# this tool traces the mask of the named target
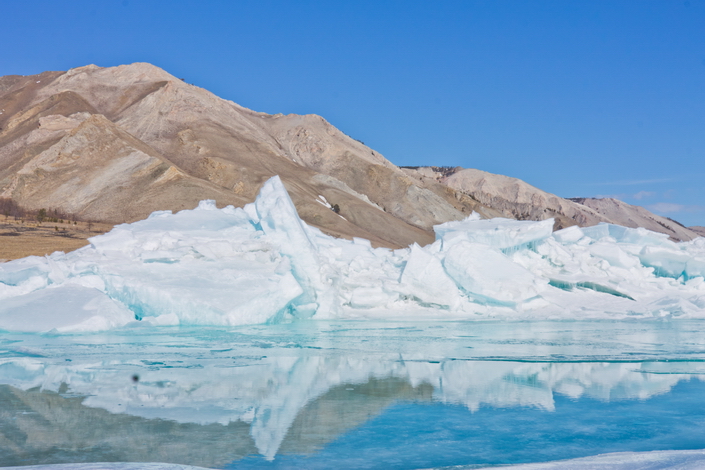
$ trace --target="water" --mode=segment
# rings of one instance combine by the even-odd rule
[[[484,466],[574,458],[610,452],[705,449],[705,321],[643,322],[629,321],[501,322],[310,322],[230,328],[128,328],[107,333],[61,336],[4,333],[0,335],[0,466],[87,462],[169,462],[216,468],[321,468],[419,469],[458,466]]]

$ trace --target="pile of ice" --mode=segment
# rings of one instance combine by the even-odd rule
[[[660,233],[605,224],[587,228],[574,227],[552,233],[552,220],[537,222],[502,219],[482,220],[476,215],[435,227],[437,240],[429,246],[394,250],[372,247],[367,239],[339,240],[303,223],[278,176],[265,183],[256,201],[242,208],[217,209],[213,201],[203,201],[197,209],[178,212],[156,212],[144,221],[117,226],[110,233],[90,239],[91,245],[68,254],[56,253],[43,258],[30,257],[0,265],[0,329],[24,331],[84,331],[117,328],[139,319],[155,325],[193,324],[232,325],[287,321],[304,318],[388,318],[419,319],[554,318],[705,317],[705,238],[676,244]]]

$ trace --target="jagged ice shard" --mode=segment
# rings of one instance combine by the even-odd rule
[[[74,332],[113,329],[138,321],[155,325],[233,325],[284,322],[304,318],[323,319],[542,319],[654,317],[705,318],[705,238],[676,244],[660,233],[605,224],[586,228],[573,227],[552,233],[552,220],[537,222],[503,219],[481,220],[475,214],[462,221],[435,226],[436,240],[432,245],[396,250],[373,248],[366,239],[343,240],[332,237],[303,223],[278,176],[265,183],[255,202],[244,207],[217,209],[213,201],[203,201],[195,210],[154,212],[147,220],[116,226],[111,232],[90,239],[90,245],[70,253],[20,259],[0,265],[0,330]]]

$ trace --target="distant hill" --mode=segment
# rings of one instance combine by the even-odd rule
[[[556,217],[556,228],[575,224],[590,225],[603,221],[643,226],[667,233],[674,238],[687,239],[695,233],[642,210],[598,208],[592,202],[579,203],[545,193],[519,180],[476,170],[419,168],[402,169],[316,115],[273,115],[253,111],[218,97],[203,89],[186,83],[151,64],[137,63],[108,68],[91,65],[62,72],[45,72],[35,76],[0,76],[0,198],[28,211],[53,210],[78,218],[115,224],[142,219],[155,210],[178,210],[195,207],[201,199],[215,199],[219,207],[229,204],[240,206],[252,201],[263,181],[276,174],[280,175],[303,220],[334,236],[368,238],[375,246],[402,247],[414,242],[425,244],[433,241],[433,225],[463,218],[475,211],[485,218],[500,216],[534,220]],[[629,213],[635,216],[618,218],[616,213]]]
[[[544,220],[548,218],[555,218],[554,228],[558,229],[573,225],[590,226],[602,222],[616,224],[628,227],[643,227],[650,230],[668,234],[672,239],[681,241],[690,240],[704,234],[695,227],[688,228],[671,219],[654,214],[641,207],[630,205],[615,199],[575,198],[565,199],[541,190],[519,179],[490,173],[475,169],[427,167],[404,168],[409,176],[419,179],[431,179],[467,194],[481,203],[501,212],[504,217],[525,220]]]
[[[590,208],[617,224],[629,227],[641,227],[658,232],[666,233],[672,238],[678,240],[690,240],[702,235],[692,228],[686,227],[674,220],[654,214],[642,207],[628,204],[612,198],[571,198],[570,200]]]

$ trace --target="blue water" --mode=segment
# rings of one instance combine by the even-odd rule
[[[304,322],[287,325],[228,328],[129,328],[108,333],[60,336],[0,333],[0,466],[103,461],[157,461],[230,469],[416,469],[461,466],[486,466],[576,458],[610,452],[703,449],[705,445],[705,322],[490,322],[482,323]]]
[[[694,380],[679,383],[670,393],[647,400],[629,400],[610,402],[588,399],[575,400],[556,395],[556,411],[548,412],[530,408],[498,408],[484,407],[474,413],[461,406],[435,403],[425,404],[402,402],[389,407],[384,414],[345,434],[314,455],[281,455],[272,462],[253,456],[233,463],[226,468],[239,469],[330,469],[414,469],[462,465],[499,465],[569,459],[611,452],[696,449],[705,448],[705,382]]]

